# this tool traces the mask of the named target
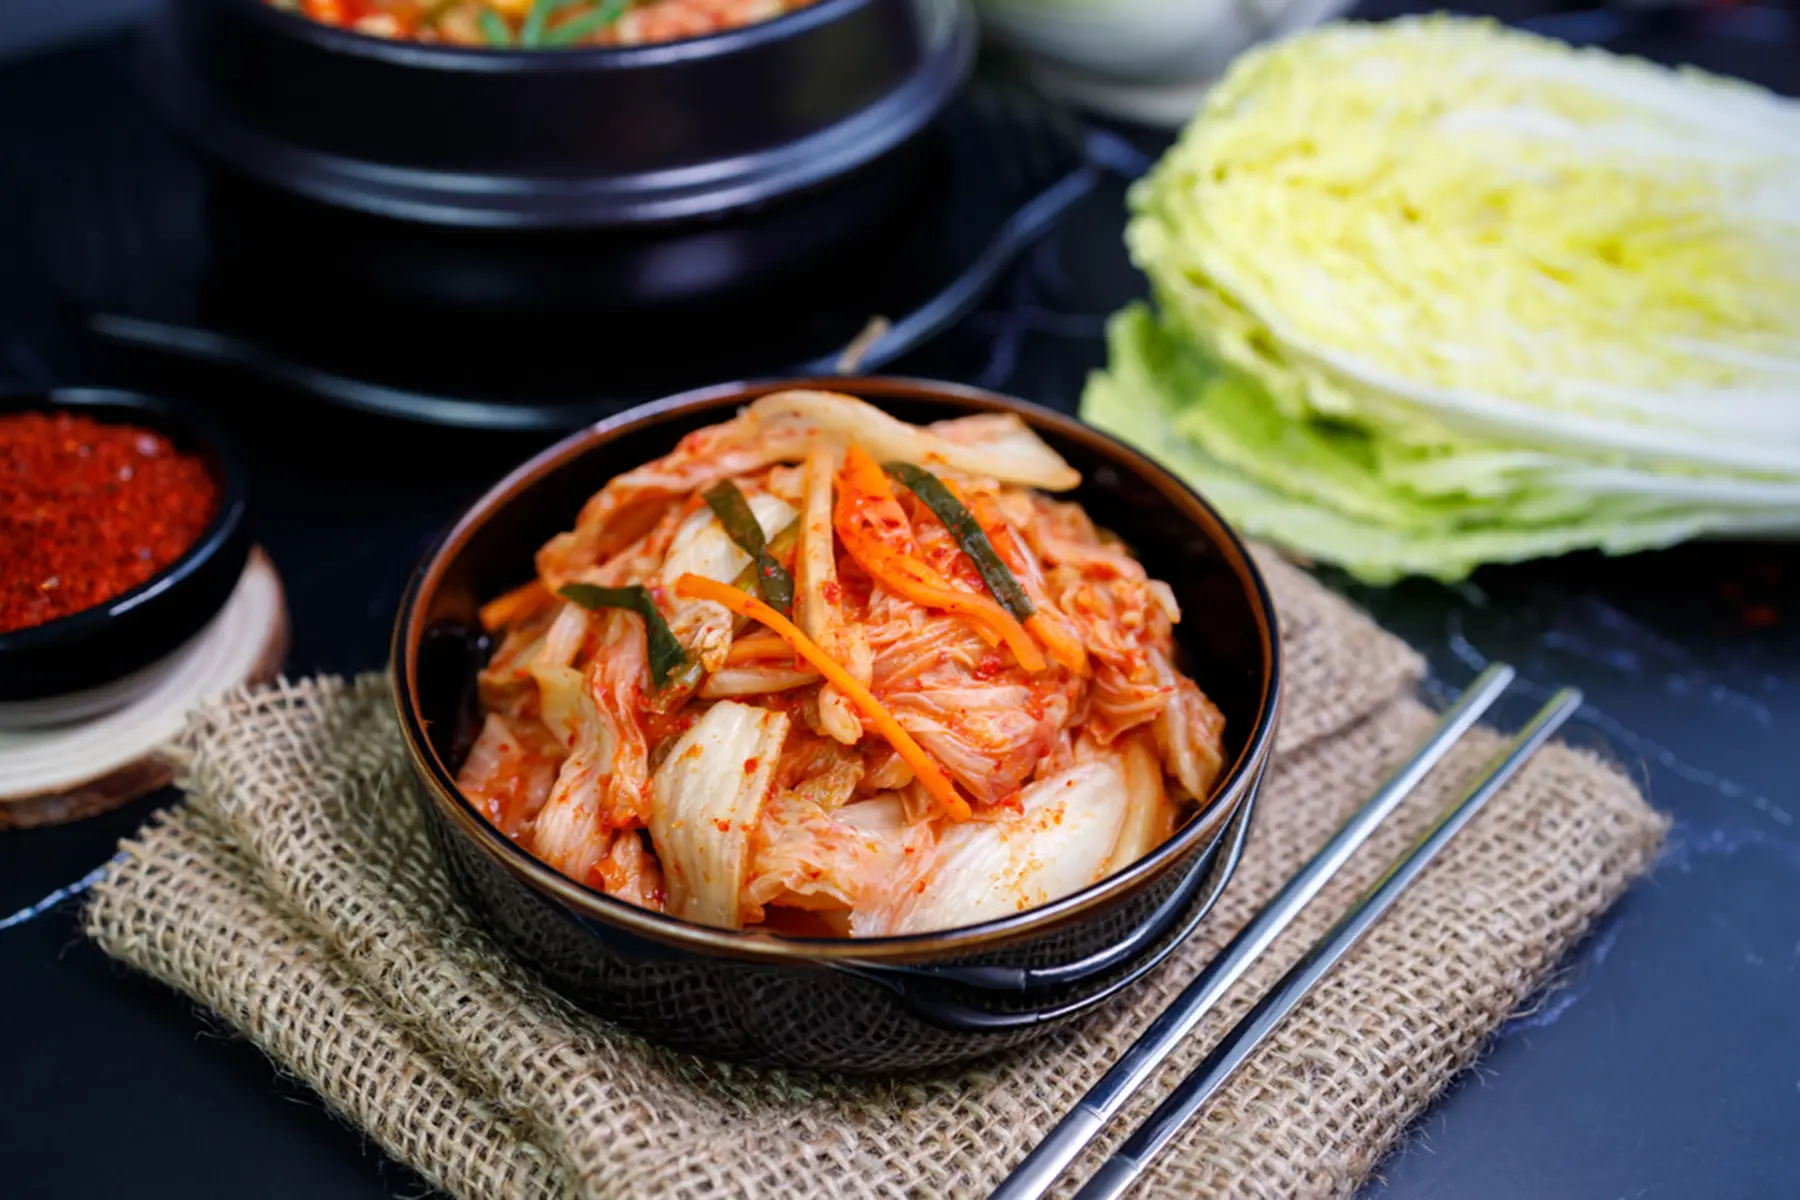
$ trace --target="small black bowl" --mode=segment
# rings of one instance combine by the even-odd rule
[[[241,463],[214,426],[190,406],[162,397],[105,389],[66,388],[49,391],[0,395],[0,413],[65,411],[103,422],[137,426],[164,434],[181,451],[201,455],[219,488],[219,508],[194,544],[174,562],[141,585],[96,606],[35,626],[0,634],[0,702],[15,703],[64,697],[118,681],[177,650],[219,613],[245,570],[251,539],[247,519],[247,480]]]
[[[422,564],[401,604],[392,648],[396,706],[409,753],[422,782],[418,797],[432,843],[455,883],[504,946],[576,1000],[655,1039],[721,1057],[842,1071],[890,1071],[970,1059],[1036,1038],[1116,998],[1167,959],[1210,910],[1236,865],[1271,749],[1279,698],[1279,649],[1272,601],[1245,547],[1216,513],[1168,472],[1117,441],[1076,421],[1003,396],[952,385],[901,379],[858,379],[848,389],[906,421],[926,421],[983,412],[1016,413],[1083,474],[1073,499],[1134,547],[1151,575],[1168,581],[1188,618],[1175,631],[1185,664],[1226,717],[1226,768],[1210,801],[1166,843],[1134,865],[1077,894],[983,925],[910,936],[866,939],[802,938],[700,926],[622,903],[559,875],[493,828],[456,789],[455,776],[476,727],[474,676],[489,653],[475,614],[480,603],[531,576],[534,548],[569,525],[582,503],[609,478],[662,454],[693,429],[723,421],[749,400],[782,387],[842,387],[843,381],[807,380],[724,386],[642,406],[573,435],[525,464],[473,504]]]

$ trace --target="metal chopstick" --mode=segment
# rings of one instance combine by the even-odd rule
[[[1366,893],[1250,1011],[1081,1188],[1074,1200],[1118,1200],[1188,1121],[1192,1119],[1299,1002],[1364,935],[1443,848],[1581,704],[1581,693],[1573,688],[1560,690],[1497,756],[1488,769]]]
[[[1305,906],[1510,684],[1515,670],[1506,664],[1495,664],[1482,673],[1444,715],[1433,734],[1338,831],[1168,1007],[1044,1139],[993,1192],[989,1200],[1035,1200],[1045,1194],[1066,1167],[1121,1108]]]

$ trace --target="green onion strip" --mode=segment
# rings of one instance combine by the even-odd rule
[[[484,7],[479,13],[477,20],[482,35],[489,44],[497,46],[506,46],[513,43],[512,31],[501,16],[492,10]]]
[[[557,12],[570,6],[576,0],[533,0],[532,6],[521,28],[519,40],[523,47],[536,47],[543,44],[550,18]]]
[[[996,601],[1021,623],[1028,620],[1036,610],[1025,591],[998,554],[975,518],[937,476],[908,462],[884,463],[884,470],[900,481],[942,522],[971,561]]]
[[[784,615],[791,615],[794,590],[792,576],[779,563],[766,545],[763,531],[742,491],[728,478],[703,493],[705,500],[735,544],[754,559],[756,581],[764,601]]]
[[[631,8],[634,0],[604,0],[601,4],[590,11],[565,21],[545,32],[543,44],[550,46],[565,46],[615,23]]]
[[[646,624],[648,661],[654,683],[659,687],[663,686],[670,674],[688,664],[688,657],[657,607],[648,590],[644,586],[604,587],[580,583],[569,583],[559,589],[559,595],[587,609],[617,608],[636,612]]]
[[[672,676],[668,685],[649,699],[649,707],[656,712],[671,712],[699,687],[704,680],[706,672],[698,658],[690,658]],[[769,542],[768,548],[772,554],[784,554],[797,543],[798,521],[789,524]],[[753,562],[743,569],[732,583],[740,591],[749,592],[759,584],[757,564]],[[746,619],[737,617],[734,621],[734,637],[751,623]]]

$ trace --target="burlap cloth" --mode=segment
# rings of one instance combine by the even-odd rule
[[[1023,1050],[972,1068],[877,1081],[740,1068],[660,1049],[563,1004],[497,951],[456,902],[427,848],[382,680],[320,680],[245,693],[204,713],[179,746],[188,799],[132,838],[87,907],[86,929],[108,952],[183,991],[244,1034],[398,1158],[457,1196],[983,1196],[1194,973],[1427,732],[1434,715],[1412,697],[1424,669],[1414,653],[1298,571],[1264,556],[1284,624],[1288,694],[1277,754],[1243,862],[1203,932],[1164,970],[1115,1007]],[[1147,1194],[1315,1197],[1352,1191],[1488,1035],[1549,976],[1563,952],[1653,858],[1665,826],[1622,775],[1590,755],[1557,745],[1538,755],[1260,1051],[1145,1182]],[[1485,729],[1465,743],[1240,986],[1169,1067],[1184,1071],[1444,804],[1499,740]],[[1131,1111],[1140,1116],[1174,1077],[1168,1074]]]

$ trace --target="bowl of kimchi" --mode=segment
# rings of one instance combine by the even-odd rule
[[[1204,918],[1235,867],[1273,741],[1280,677],[1275,611],[1246,547],[1204,501],[1143,455],[1072,419],[994,393],[909,379],[727,385],[646,405],[577,433],[520,467],[470,507],[418,570],[403,601],[394,639],[394,694],[433,841],[452,879],[503,944],[578,1002],[659,1040],[726,1057],[825,1069],[882,1070],[960,1060],[1023,1042],[1102,1005],[1158,967]]]

